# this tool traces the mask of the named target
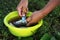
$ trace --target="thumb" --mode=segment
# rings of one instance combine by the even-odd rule
[[[28,17],[26,20],[28,23],[32,20],[31,17]]]
[[[26,25],[29,26],[32,24],[32,21],[31,21]]]
[[[22,6],[19,7],[17,7],[17,10],[20,17],[22,16],[21,12],[22,14]]]
[[[22,16],[21,11],[21,9],[19,9],[18,12],[19,16]]]
[[[31,17],[28,17],[26,21],[28,22],[27,25],[28,26],[30,26],[31,22],[32,24],[31,19],[32,21]]]

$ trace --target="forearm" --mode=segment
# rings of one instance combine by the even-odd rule
[[[20,0],[19,5],[22,3],[28,3],[28,0]]]
[[[60,0],[50,0],[47,4],[42,10],[43,14],[42,12],[42,16],[45,16],[52,11],[55,7],[59,5],[60,1]]]
[[[19,4],[17,5],[19,6],[24,5],[22,4],[28,5],[28,0],[20,0]]]
[[[21,1],[24,2],[28,2],[28,0],[21,0],[20,3]]]

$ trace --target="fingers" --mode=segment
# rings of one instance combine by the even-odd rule
[[[20,17],[22,17],[21,13],[22,7],[22,6],[18,7],[17,6],[17,10]]]
[[[22,15],[25,14],[25,16],[28,11],[28,8],[27,7],[23,7],[22,10]]]
[[[27,21],[28,22],[32,19],[30,17],[26,19]]]
[[[28,26],[32,25],[32,21],[28,23],[27,26]]]
[[[21,9],[19,9],[18,12],[19,16],[21,16],[22,18]]]
[[[28,8],[23,7],[18,7],[17,9],[20,17],[21,16],[22,18],[22,15],[27,13],[28,9]]]
[[[32,17],[28,17],[27,20],[28,24],[26,25],[28,26],[32,25],[33,21],[32,22]]]

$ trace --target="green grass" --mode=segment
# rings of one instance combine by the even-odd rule
[[[36,39],[40,39],[45,33],[49,33],[53,36],[56,37],[57,40],[60,40],[60,36],[58,35],[57,35],[56,31],[60,31],[55,27],[58,27],[59,29],[60,25],[60,6],[58,6],[49,14],[44,18],[44,23],[41,28],[39,28],[37,32],[35,33],[37,34],[32,35],[34,36],[24,38],[20,38],[12,35],[9,31],[8,28],[6,28],[3,22],[4,17],[10,12],[13,11],[15,11],[18,4],[20,0],[16,1],[18,0],[0,0],[0,39],[5,40],[32,40],[36,38]],[[30,11],[32,11],[33,13],[33,11],[41,9],[46,5],[48,1],[46,0],[29,0],[29,6],[28,6]]]

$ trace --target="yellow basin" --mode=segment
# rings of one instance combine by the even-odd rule
[[[40,26],[44,23],[42,22],[44,21],[40,20],[37,25],[30,27],[23,28],[19,28],[9,24],[9,21],[17,17],[19,17],[18,14],[18,12],[16,11],[12,11],[14,12],[10,12],[4,19],[4,23],[6,26],[7,28],[8,26],[9,31],[14,35],[20,37],[18,36],[23,37],[25,37],[33,35],[39,27],[42,27]],[[27,15],[28,18],[32,13],[33,12],[28,12]]]

